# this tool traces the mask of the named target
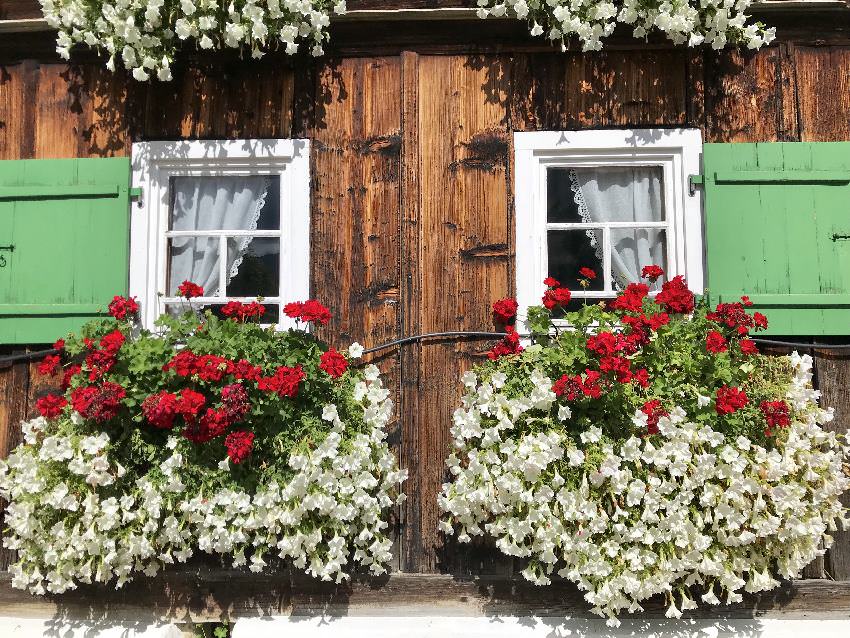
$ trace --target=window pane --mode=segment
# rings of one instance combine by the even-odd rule
[[[665,217],[663,198],[662,169],[658,166],[627,167],[554,168],[547,171],[547,222],[552,223],[586,223],[663,221]]]
[[[596,272],[597,278],[591,281],[588,290],[604,290],[604,282],[602,266],[602,252],[603,230],[586,230],[548,231],[548,274],[558,280],[565,286],[573,290],[579,290],[578,281],[581,277],[578,271],[583,267],[589,267]]]
[[[178,296],[177,288],[185,280],[189,280],[203,287],[205,296],[214,296],[219,287],[219,237],[180,237],[169,239],[168,261],[167,296]]]
[[[575,179],[570,177],[571,169],[563,168],[550,168],[547,172],[547,222],[552,223],[583,223],[576,200],[576,193],[571,189]]]
[[[183,176],[170,178],[171,230],[185,231],[198,230],[276,230],[280,228],[279,189],[279,176]]]
[[[252,297],[257,296],[270,297],[279,295],[280,238],[261,238],[228,238],[228,261],[230,278],[227,287],[227,296]]]
[[[613,288],[618,289],[624,288],[628,283],[641,281],[641,271],[644,266],[655,264],[667,270],[667,257],[666,232],[662,229],[610,229],[611,239],[612,255],[611,259]],[[651,286],[651,291],[660,289],[661,280]]]

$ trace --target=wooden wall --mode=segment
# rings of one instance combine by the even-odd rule
[[[757,53],[694,51],[628,42],[599,53],[555,52],[512,33],[509,46],[482,45],[481,24],[447,26],[437,47],[427,28],[376,27],[368,45],[341,27],[333,57],[289,62],[276,57],[246,64],[232,58],[189,60],[169,84],[140,85],[81,56],[71,65],[55,60],[43,42],[24,55],[20,46],[0,45],[0,159],[127,155],[132,141],[150,139],[269,137],[311,137],[313,294],[330,305],[335,316],[322,335],[345,345],[355,339],[368,346],[418,332],[492,329],[489,303],[514,291],[512,132],[526,130],[664,126],[701,127],[706,141],[850,140],[850,42],[845,25],[833,32],[784,37],[779,44]],[[379,359],[398,396],[397,417],[391,439],[410,475],[401,518],[397,568],[408,572],[500,573],[512,567],[481,548],[445,547],[438,533],[435,495],[444,479],[443,462],[449,448],[450,416],[459,399],[459,375],[482,358],[490,343],[472,340],[446,340],[410,345]],[[0,370],[0,456],[20,440],[19,423],[46,387],[31,364],[17,364]],[[850,423],[850,352],[818,351],[817,378],[827,402],[837,408],[836,428]],[[850,534],[837,534],[838,548],[809,573],[850,579]],[[468,43],[462,34],[474,31],[478,44]],[[495,24],[494,34],[509,28]]]

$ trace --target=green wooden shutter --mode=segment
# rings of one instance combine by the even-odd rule
[[[0,344],[49,343],[93,318],[103,315],[113,295],[128,293],[130,158],[23,160],[0,161]]]
[[[769,335],[850,335],[850,142],[813,143],[705,144],[704,149],[705,226],[707,286],[711,302],[738,300],[741,295],[749,295],[756,309],[767,315],[770,323]]]

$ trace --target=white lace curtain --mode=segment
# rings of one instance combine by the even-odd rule
[[[620,167],[602,168],[596,167],[585,169],[571,169],[570,176],[572,187],[582,220],[586,223],[613,222],[663,222],[663,205],[661,185],[661,171],[656,167],[644,167],[626,168]],[[660,229],[611,229],[611,274],[614,287],[621,290],[630,282],[640,281],[640,273],[643,266],[651,264],[664,265],[665,238]],[[597,258],[602,261],[602,230],[588,230],[587,233],[596,252]]]
[[[181,177],[173,179],[172,218],[172,231],[224,230],[255,231],[268,192],[269,180],[263,176],[223,176],[219,177]],[[200,236],[196,237],[177,237],[172,239],[168,290],[171,295],[176,294],[177,287],[186,279],[203,286],[206,296],[217,296],[221,293],[219,279],[220,241],[218,237]],[[227,240],[226,262],[227,282],[236,275],[253,237],[241,237]]]

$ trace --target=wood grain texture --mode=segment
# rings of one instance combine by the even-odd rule
[[[507,165],[510,160],[507,101],[510,73],[507,59],[498,56],[484,60],[462,56],[429,56],[418,59],[419,188],[419,279],[410,281],[419,299],[419,327],[423,332],[493,329],[490,304],[511,292],[509,230],[512,225],[507,200]],[[451,417],[459,399],[459,376],[483,356],[484,346],[479,342],[449,340],[423,342],[418,367],[416,439],[407,456],[416,460],[409,468],[418,488],[413,516],[408,519],[409,535],[416,537],[421,545],[417,560],[408,566],[413,572],[455,568],[458,552],[441,556],[441,539],[436,530],[439,516],[435,497],[444,479],[444,460],[449,450]]]
[[[755,53],[745,53],[732,50],[719,53],[706,53],[706,119],[705,126],[706,142],[778,141],[783,139],[782,98],[780,77],[777,73],[777,62],[780,57],[779,48],[772,47]]]
[[[187,570],[166,572],[153,579],[141,578],[118,590],[101,586],[88,586],[60,595],[36,597],[10,587],[9,575],[0,574],[0,614],[24,618],[54,618],[66,621],[149,621],[155,619],[206,622],[273,615],[314,616],[487,616],[566,616],[573,619],[594,618],[582,594],[572,583],[560,582],[540,588],[520,579],[500,577],[454,578],[450,576],[399,574],[377,579],[362,578],[340,585],[327,584],[294,574],[254,574],[238,571]],[[748,595],[742,603],[727,606],[705,607],[685,613],[685,618],[747,619],[777,618],[850,619],[850,584],[821,580],[784,582],[777,589],[754,596]],[[661,597],[648,600],[639,618],[663,618],[667,605]]]
[[[789,67],[795,71],[801,140],[806,141],[833,141],[850,139],[850,47],[795,47]]]
[[[0,458],[5,458],[22,440],[21,422],[26,418],[28,407],[27,403],[29,390],[30,373],[29,366],[25,363],[16,363],[0,369]],[[9,564],[15,560],[16,553],[0,546],[0,572],[8,569]],[[6,503],[0,498],[0,530],[3,530],[3,512]],[[12,350],[7,348],[7,355],[27,350],[20,347]]]

